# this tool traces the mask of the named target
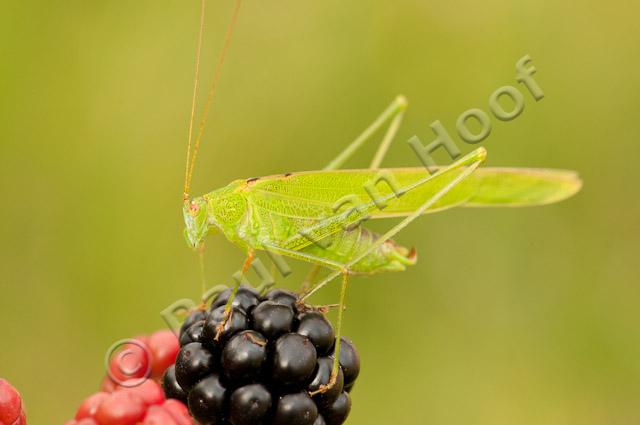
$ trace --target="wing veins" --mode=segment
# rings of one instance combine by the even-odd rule
[[[319,206],[331,208],[333,206],[329,203],[317,200],[285,194],[280,192],[270,191],[262,189],[251,189],[251,191],[257,192],[269,195],[278,197],[282,199],[296,201],[302,201]]]

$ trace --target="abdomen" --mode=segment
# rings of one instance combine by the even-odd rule
[[[337,233],[322,240],[318,243],[303,248],[299,252],[316,257],[324,258],[336,263],[345,264],[359,257],[373,245],[380,235],[362,226],[358,226],[354,229]],[[398,245],[392,240],[388,240],[368,254],[350,268],[353,273],[360,274],[371,274],[386,271],[400,271],[405,270],[406,266],[415,264],[417,259],[415,250]]]

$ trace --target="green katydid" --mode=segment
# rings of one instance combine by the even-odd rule
[[[399,126],[407,105],[406,100],[400,96],[373,123],[324,169],[237,180],[222,188],[198,197],[190,198],[189,187],[195,159],[210,104],[240,5],[237,0],[234,16],[225,41],[192,155],[188,149],[183,210],[186,240],[192,248],[201,247],[207,235],[219,233],[248,253],[243,272],[247,270],[256,251],[267,251],[312,263],[316,267],[324,267],[334,270],[321,282],[311,282],[300,297],[302,301],[337,277],[343,275],[336,331],[336,349],[333,379],[338,367],[341,328],[349,273],[371,274],[386,271],[400,271],[415,263],[417,258],[415,250],[399,246],[392,238],[419,216],[453,207],[516,206],[540,205],[560,201],[575,194],[581,188],[581,181],[573,171],[514,168],[478,168],[487,155],[484,148],[477,149],[447,167],[439,167],[433,174],[423,167],[383,169],[379,168]],[[388,129],[369,169],[339,169],[362,145],[387,124]],[[369,231],[361,222],[374,218],[405,217],[382,236]],[[189,141],[190,147],[198,80],[197,64]],[[237,281],[226,309],[228,315],[239,285]],[[197,59],[199,63],[203,24],[201,20]],[[340,207],[347,204],[352,206],[345,211]],[[323,390],[333,386],[333,380]]]

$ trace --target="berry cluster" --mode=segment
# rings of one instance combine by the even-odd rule
[[[186,406],[178,400],[166,400],[161,387],[158,383],[152,380],[147,380],[140,384],[137,380],[125,382],[117,386],[112,393],[99,392],[87,398],[80,406],[73,420],[69,421],[64,425],[134,425],[138,424],[147,425],[195,425],[189,414]]]
[[[74,419],[65,425],[194,425],[194,421],[189,414],[186,406],[178,400],[167,400],[158,382],[169,365],[173,364],[180,348],[177,337],[170,330],[162,330],[147,336],[138,336],[118,348],[110,359],[108,374],[103,381],[101,391],[85,399],[78,409]]]
[[[191,414],[197,421],[209,425],[339,425],[345,421],[351,408],[350,392],[359,373],[360,363],[356,350],[348,340],[342,338],[339,359],[339,372],[334,384],[327,390],[334,362],[335,333],[330,323],[321,312],[299,304],[296,294],[281,290],[273,290],[263,297],[249,286],[241,286],[232,304],[231,315],[222,327],[226,305],[231,293],[229,289],[214,299],[208,311],[199,309],[191,313],[182,326],[180,334],[181,349],[174,366],[168,368],[163,381],[166,396],[187,403]]]
[[[26,425],[26,417],[21,397],[17,390],[13,386],[3,379],[0,379],[0,425]]]

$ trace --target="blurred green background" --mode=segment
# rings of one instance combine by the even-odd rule
[[[493,121],[493,134],[482,144],[489,150],[488,165],[555,167],[579,170],[586,184],[579,195],[558,205],[520,210],[456,210],[423,218],[398,238],[404,245],[419,247],[420,263],[404,273],[353,279],[345,330],[361,351],[363,371],[355,393],[350,424],[632,424],[640,422],[640,269],[637,264],[640,238],[637,157],[640,153],[637,131],[639,92],[638,2],[448,1],[306,1],[245,2],[194,178],[194,194],[210,191],[236,178],[320,168],[379,114],[397,93],[405,94],[411,102],[404,124],[385,166],[419,165],[405,141],[415,133],[425,142],[433,137],[428,124],[439,118],[453,134],[456,116],[473,106],[488,110],[488,95],[503,84],[516,85],[514,64],[522,55],[531,54],[545,98],[537,104],[525,90],[526,111],[512,122]],[[37,1],[3,2],[0,17],[0,316],[2,323],[0,374],[22,390],[32,424],[56,424],[72,417],[80,401],[99,386],[105,351],[116,340],[164,327],[158,312],[178,298],[199,296],[198,260],[182,241],[181,192],[198,14],[198,1]],[[209,239],[205,270],[210,284],[225,283],[242,262],[242,253],[221,237]],[[208,81],[233,3],[209,0],[203,72]],[[307,268],[296,264],[293,275],[279,284],[294,289]],[[365,167],[374,151],[373,144],[348,165]],[[338,299],[335,285],[314,299],[322,304]],[[467,152],[473,148],[455,139]]]

